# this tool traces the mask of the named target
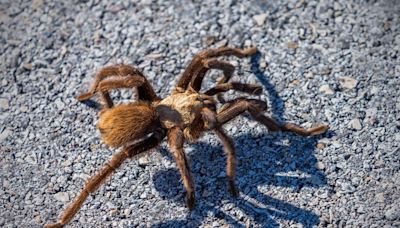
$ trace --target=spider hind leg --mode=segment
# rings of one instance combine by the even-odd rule
[[[266,103],[262,101],[257,99],[252,99],[240,98],[232,101],[228,104],[222,110],[218,112],[217,119],[219,124],[223,124],[227,122],[246,111],[248,111],[254,119],[267,127],[269,131],[281,131],[292,132],[302,136],[310,136],[322,134],[326,132],[330,127],[327,125],[320,125],[316,127],[306,129],[298,125],[291,123],[280,124],[274,119],[263,114],[263,112],[266,108]]]

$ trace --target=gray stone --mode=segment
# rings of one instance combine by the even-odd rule
[[[400,212],[399,205],[395,205],[397,206],[394,206],[390,208],[385,211],[385,217],[389,220],[393,221],[399,219],[400,217]]]

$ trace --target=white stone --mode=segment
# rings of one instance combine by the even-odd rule
[[[13,133],[11,130],[7,129],[4,129],[6,130],[2,130],[4,131],[0,133],[0,142],[3,142],[7,137]]]
[[[54,196],[56,200],[63,202],[68,202],[69,200],[69,196],[67,192],[59,192],[54,195]]]
[[[4,98],[0,98],[0,108],[7,109],[9,108],[9,101],[8,100]]]
[[[110,216],[114,216],[118,213],[118,209],[116,208],[114,208],[109,211]]]
[[[162,58],[164,56],[160,53],[151,53],[145,56],[145,57],[149,59],[156,60],[158,60]]]
[[[268,16],[267,14],[261,14],[253,16],[253,18],[256,22],[258,26],[262,26],[265,22],[265,21]]]
[[[129,216],[131,214],[132,210],[129,208],[125,209],[124,212],[125,216]]]
[[[20,111],[23,112],[28,112],[28,110],[29,110],[27,106],[24,105],[20,107]]]
[[[400,141],[400,133],[395,133],[394,137],[395,141]],[[1,142],[1,138],[0,140]]]
[[[147,155],[143,155],[145,156],[141,156],[138,160],[139,167],[140,166],[144,167],[150,162]]]
[[[26,156],[24,160],[29,164],[36,165],[37,163],[36,159],[34,157],[30,156]]]
[[[358,81],[357,80],[350,77],[341,77],[339,78],[341,86],[346,89],[352,89],[356,87],[358,83]]]
[[[147,194],[148,193],[144,192],[138,197],[141,199],[146,199],[147,198]]]
[[[319,91],[324,93],[328,95],[330,95],[334,94],[334,91],[328,86],[330,85],[322,85],[319,89]]]
[[[377,202],[382,203],[386,202],[385,201],[385,198],[384,193],[378,193],[376,196],[376,198]]]
[[[65,108],[65,104],[59,99],[58,98],[55,102],[56,105],[58,110],[63,110]]]
[[[325,165],[321,162],[317,162],[316,164],[316,168],[320,170],[324,170],[325,169]]]
[[[362,126],[360,120],[357,118],[355,118],[351,120],[350,123],[350,127],[356,130],[361,130],[362,128]]]

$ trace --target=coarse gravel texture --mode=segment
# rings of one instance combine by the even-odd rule
[[[271,133],[245,115],[224,126],[236,143],[238,159],[237,183],[240,190],[240,198],[232,198],[226,188],[225,158],[221,145],[213,134],[206,134],[198,143],[185,145],[196,184],[196,207],[191,213],[185,206],[185,194],[176,166],[164,142],[158,149],[125,163],[86,203],[68,227],[345,227],[400,227],[400,85],[400,2],[395,0],[367,1],[358,0],[320,1],[195,1],[96,1],[1,0],[0,11],[0,70],[0,227],[40,227],[46,223],[55,222],[61,212],[80,190],[86,181],[117,151],[104,145],[96,128],[97,110],[76,101],[74,97],[88,88],[96,72],[105,65],[124,63],[135,65],[141,68],[162,98],[169,94],[186,66],[196,53],[203,49],[225,45],[240,47],[256,46],[261,51],[256,57],[244,59],[226,58],[236,66],[234,81],[262,84],[266,92],[258,98],[269,102],[269,113],[280,121],[291,121],[307,127],[317,123],[328,123],[332,129],[322,136],[305,138],[289,133]],[[130,91],[113,92],[114,100],[129,102]],[[213,71],[206,79],[205,87],[211,86],[220,73]],[[230,91],[225,98],[233,98],[241,95]]]

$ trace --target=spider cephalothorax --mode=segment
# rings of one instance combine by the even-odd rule
[[[229,191],[235,196],[239,193],[235,185],[236,155],[232,139],[222,130],[221,126],[237,116],[247,111],[255,120],[266,126],[269,131],[290,131],[303,136],[317,135],[326,132],[329,127],[324,125],[306,129],[291,123],[279,124],[272,118],[262,113],[268,108],[264,101],[242,97],[230,101],[224,102],[222,98],[218,97],[224,104],[219,110],[213,96],[229,90],[234,90],[254,95],[262,93],[262,88],[257,85],[229,81],[234,71],[233,65],[228,62],[219,60],[215,57],[232,55],[241,58],[253,55],[257,52],[256,48],[241,49],[225,47],[206,50],[196,55],[183,74],[172,94],[164,99],[158,98],[150,84],[141,72],[133,67],[126,65],[116,65],[103,68],[98,74],[89,92],[76,97],[80,101],[86,100],[98,93],[101,97],[105,107],[101,111],[98,126],[101,133],[103,142],[113,147],[122,147],[121,151],[115,154],[96,175],[90,178],[82,190],[66,210],[58,223],[47,225],[47,227],[61,227],[68,223],[79,210],[86,198],[98,188],[104,180],[108,177],[127,159],[155,147],[167,136],[169,147],[176,161],[187,195],[187,204],[190,209],[194,207],[195,199],[195,193],[194,184],[183,148],[184,141],[196,141],[204,131],[213,131],[221,141],[227,156],[227,175]],[[127,104],[114,105],[109,94],[110,90],[119,88],[133,88],[137,90],[138,101]],[[203,93],[200,91],[203,78],[209,69],[219,69],[223,71],[223,76],[214,87]]]

